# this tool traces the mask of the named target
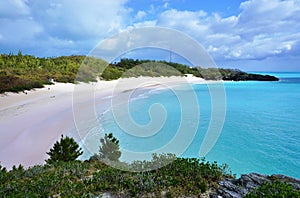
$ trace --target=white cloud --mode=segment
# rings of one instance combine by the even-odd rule
[[[247,1],[241,4],[242,13],[239,16],[239,23],[237,27],[240,31],[240,33],[250,38],[256,35],[261,32],[266,33],[272,33],[276,32],[287,33],[295,32],[300,26],[298,22],[300,18],[300,1],[294,0],[280,1],[282,0],[273,0],[269,1],[263,0],[250,0],[252,1]]]
[[[155,14],[157,8],[152,4],[151,3],[149,11],[148,12],[148,13],[153,14]]]
[[[167,2],[165,2],[163,6],[163,8],[168,8],[169,7],[169,3]]]
[[[5,1],[0,1],[0,18],[12,18],[29,15],[30,13],[30,8],[26,5],[26,1],[24,0],[9,0]]]
[[[123,28],[130,10],[124,8],[125,0],[104,1],[92,0],[87,2],[83,0],[55,0],[53,1],[35,1],[32,6],[33,17],[44,26],[46,31],[53,36],[55,36],[63,39],[67,37],[70,37],[75,40],[84,38],[85,37],[95,37],[99,38],[114,33]]]
[[[127,28],[137,28],[148,27],[152,27],[156,26],[157,23],[156,20],[148,20],[150,21],[145,21],[132,24],[134,25],[130,27]]]
[[[204,21],[207,14],[203,11],[194,12],[190,11],[178,11],[174,9],[172,9],[164,12],[160,14],[157,21],[157,25],[160,26],[172,28],[182,31],[186,33],[192,34],[197,31],[197,34],[207,34],[209,30],[209,26],[205,23],[201,23],[203,19]]]
[[[144,11],[138,11],[135,17],[136,20],[140,20],[146,16],[148,14]]]
[[[40,55],[40,48],[51,48],[56,49],[61,47],[56,45],[62,45],[62,47],[73,47],[74,49],[81,48],[81,51],[85,51],[87,48],[92,49],[101,39],[116,33],[121,29],[125,28],[131,10],[125,7],[126,0],[103,1],[93,0],[88,1],[80,0],[48,0],[44,1],[36,0],[13,0],[9,1],[0,1],[0,24],[1,26],[0,33],[3,37],[1,44],[7,44],[7,48],[18,48],[13,51],[26,48],[25,42],[35,47]],[[15,44],[19,42],[19,46]],[[69,51],[67,49],[62,52]]]
[[[205,50],[195,42],[195,40],[178,31],[171,29],[167,28],[151,27],[152,28],[146,27],[148,28],[135,29],[131,29],[124,31],[120,34],[114,37],[108,39],[104,41],[94,50],[92,55],[104,58],[105,60],[110,61],[122,54],[127,51],[131,51],[137,49],[145,49],[154,48],[167,51],[172,50],[174,53],[182,56],[191,62],[191,63],[205,67],[211,67],[215,65],[210,58]],[[133,55],[133,52],[130,54]]]
[[[241,11],[238,16],[232,16],[224,18],[217,14],[209,15],[202,11],[193,12],[191,11],[181,11],[173,9],[161,13],[157,21],[157,25],[176,29],[184,32],[195,38],[217,59],[227,59],[231,60],[238,59],[264,59],[268,57],[283,55],[287,55],[294,51],[295,45],[299,43],[300,37],[299,33],[300,27],[300,1],[292,0],[283,1],[279,0],[250,0],[242,3],[240,7]]]
[[[0,2],[0,44],[8,49],[20,49],[30,46],[39,53],[44,49],[46,55],[55,52],[59,55],[68,52],[81,54],[93,48],[99,41],[125,29],[159,26],[173,28],[188,34],[201,43],[214,58],[219,60],[264,59],[269,57],[290,56],[299,56],[300,46],[300,0],[249,0],[240,4],[240,13],[234,16],[224,17],[218,13],[210,14],[201,10],[195,11],[170,9],[171,1],[163,1],[159,4],[150,4],[149,9],[141,10],[136,13],[126,6],[127,0],[116,0],[110,1],[92,0],[88,1],[78,0],[9,0]]]

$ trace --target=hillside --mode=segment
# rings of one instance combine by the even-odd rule
[[[193,74],[194,76],[203,78],[207,80],[224,80],[243,81],[248,80],[271,81],[276,81],[279,79],[272,76],[255,74],[251,74],[235,69],[225,69],[193,67],[189,67],[185,65],[177,63],[162,61],[144,60],[122,59],[118,62],[109,64],[101,59],[92,57],[88,57],[77,55],[56,57],[42,58],[36,57],[29,55],[23,55],[20,51],[17,55],[11,54],[0,54],[0,93],[9,92],[16,92],[33,89],[34,88],[41,88],[45,84],[51,84],[52,80],[59,82],[69,82],[73,83],[76,81],[88,82],[95,81],[99,77],[104,80],[110,80],[117,79],[121,77],[156,76],[182,76],[185,74]]]
[[[1,197],[22,197],[26,195],[28,197],[133,197],[210,197],[217,198],[221,196],[225,198],[248,197],[291,197],[295,198],[300,197],[300,180],[282,175],[263,175],[255,173],[246,174],[237,179],[229,172],[227,165],[219,165],[215,162],[211,163],[207,161],[193,158],[175,158],[174,155],[169,154],[167,155],[154,155],[152,161],[136,161],[132,164],[128,164],[124,162],[119,162],[121,166],[135,170],[140,167],[150,167],[156,164],[168,164],[158,169],[141,172],[134,171],[134,172],[123,170],[109,166],[98,160],[92,158],[84,162],[80,161],[60,162],[54,164],[38,165],[25,169],[20,165],[8,171],[0,165],[0,191]]]

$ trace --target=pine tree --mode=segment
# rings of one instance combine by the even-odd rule
[[[99,155],[100,159],[107,159],[113,161],[118,161],[121,155],[121,151],[119,149],[119,141],[114,137],[112,133],[108,133],[110,134],[105,134],[105,137],[100,139],[101,144],[99,151]]]
[[[65,139],[62,134],[61,137],[60,141],[56,141],[53,147],[49,150],[51,151],[46,153],[51,157],[45,161],[48,164],[52,164],[58,162],[63,162],[74,161],[83,153],[81,149],[74,139],[66,136]]]

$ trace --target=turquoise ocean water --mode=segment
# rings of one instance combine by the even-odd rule
[[[240,175],[244,173],[257,172],[265,174],[284,174],[295,177],[300,178],[300,73],[267,73],[281,78],[279,82],[224,82],[226,94],[226,113],[225,122],[219,138],[212,150],[205,156],[207,160],[228,164],[234,174]],[[151,119],[148,113],[150,107],[154,104],[161,104],[167,113],[167,117],[165,123],[161,128],[159,132],[152,136],[147,138],[135,137],[124,132],[117,124],[111,111],[108,111],[100,116],[101,129],[106,132],[113,132],[115,136],[119,139],[121,148],[137,152],[153,150],[161,147],[168,143],[175,135],[181,121],[181,115],[180,102],[172,91],[168,90],[153,90],[137,94],[130,103],[130,114],[136,123],[143,125],[147,124]],[[200,120],[197,132],[192,142],[183,154],[182,157],[199,157],[199,149],[209,124],[211,113],[211,98],[206,84],[193,85],[194,92],[196,93],[200,109]],[[195,120],[188,116],[183,116],[184,121],[193,125]],[[187,126],[186,131],[190,130]],[[181,91],[188,91],[184,89]]]

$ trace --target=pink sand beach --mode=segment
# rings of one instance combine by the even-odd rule
[[[17,165],[21,164],[26,167],[32,166],[36,164],[43,164],[47,157],[46,153],[60,137],[60,135],[71,129],[76,129],[76,125],[74,121],[73,103],[74,89],[76,90],[76,97],[80,96],[79,100],[83,105],[78,106],[77,111],[85,111],[85,89],[79,90],[74,88],[79,85],[60,83],[56,83],[53,85],[48,85],[43,88],[20,93],[8,93],[0,95],[0,159],[1,165],[10,169],[13,165]],[[111,97],[116,94],[120,94],[125,91],[129,90],[133,90],[137,88],[154,88],[160,85],[167,86],[172,86],[187,82],[188,83],[206,83],[203,79],[190,76],[186,77],[145,77],[122,79],[111,81],[99,81],[96,83],[84,84],[83,87],[87,86],[89,90],[93,90],[94,97],[97,98],[97,103],[109,103]],[[100,109],[105,111],[106,109]]]

